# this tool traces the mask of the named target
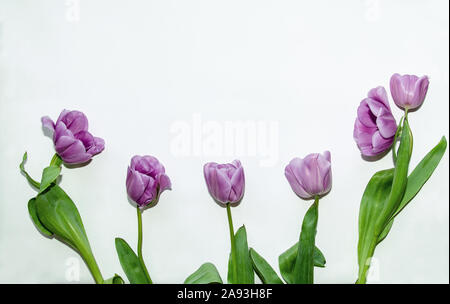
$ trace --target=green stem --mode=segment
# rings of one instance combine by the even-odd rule
[[[51,166],[55,166],[59,167],[61,166],[63,162],[60,156],[56,153],[55,153],[51,160],[50,165]]]
[[[234,281],[236,281],[237,273],[237,268],[236,251],[236,247],[234,231],[232,218],[230,204],[231,203],[227,203],[226,208],[227,206],[227,214],[229,226],[230,239],[231,245],[231,252],[233,268],[233,275]]]
[[[396,142],[400,133],[401,133],[402,127],[402,122],[404,118],[405,117],[402,117],[397,128],[397,130],[395,134],[393,144],[392,143],[392,148],[394,164],[394,166],[397,160],[396,146]]]
[[[358,276],[358,281],[357,279],[356,284],[366,284],[368,271],[370,267],[371,259],[373,257],[375,249],[377,244],[376,239],[374,239],[375,241],[371,243],[367,250],[367,253],[363,256],[363,260],[361,261],[362,265],[359,266],[360,272]]]
[[[98,265],[90,249],[79,248],[81,257],[82,256],[94,279],[97,284],[103,284],[104,280],[101,273]]]
[[[139,207],[137,207],[138,227],[138,250],[137,248],[138,253],[138,257],[142,265],[146,276],[150,284],[152,284],[152,281],[150,277],[146,266],[144,262],[142,251],[142,242],[143,238],[142,225],[142,212]]]

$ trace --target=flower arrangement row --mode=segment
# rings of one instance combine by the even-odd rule
[[[393,225],[395,218],[416,195],[432,174],[445,152],[447,144],[444,136],[409,174],[409,165],[413,147],[412,132],[409,125],[408,114],[422,105],[428,90],[429,80],[427,76],[402,75],[394,74],[390,81],[390,91],[395,104],[405,111],[398,125],[392,113],[385,88],[380,86],[370,90],[367,97],[362,100],[357,110],[353,136],[363,156],[376,159],[392,150],[393,167],[375,173],[368,183],[361,200],[359,219],[358,264],[359,268],[356,283],[366,283],[368,270],[377,245],[386,238]],[[227,282],[232,284],[239,283],[250,284],[255,283],[255,273],[263,283],[282,284],[314,284],[314,267],[325,267],[326,259],[315,243],[318,221],[318,207],[320,198],[328,194],[332,186],[331,153],[326,151],[292,159],[285,168],[285,176],[293,191],[299,198],[312,202],[303,219],[299,240],[279,256],[280,278],[272,266],[256,251],[248,246],[245,225],[234,231],[231,208],[237,206],[243,198],[245,187],[244,169],[239,159],[227,164],[207,163],[203,169],[206,185],[214,201],[226,209],[230,235],[230,248]],[[51,132],[56,152],[48,167],[44,168],[40,181],[34,179],[25,171],[26,152],[19,169],[37,193],[28,203],[29,215],[38,230],[45,236],[59,240],[74,249],[84,260],[97,284],[123,284],[125,280],[117,274],[106,280],[102,274],[90,246],[86,231],[76,205],[58,183],[63,164],[85,164],[105,149],[105,140],[94,136],[88,131],[88,119],[82,112],[63,110],[55,122],[47,116],[42,118],[43,127]],[[153,284],[142,253],[143,234],[142,223],[142,212],[157,204],[163,192],[171,189],[171,180],[164,167],[155,156],[141,156],[137,155],[131,158],[125,183],[128,196],[135,204],[137,214],[138,244],[135,252],[123,238],[115,238],[116,251],[123,270],[129,282],[133,284]],[[216,267],[210,263],[205,263],[185,279],[185,284],[224,283]]]

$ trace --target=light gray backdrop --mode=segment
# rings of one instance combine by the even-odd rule
[[[152,278],[159,283],[180,283],[202,263],[208,261],[215,263],[225,280],[229,245],[226,210],[216,205],[209,196],[204,182],[202,167],[205,162],[242,160],[246,176],[246,194],[240,206],[232,210],[236,228],[243,224],[247,227],[249,243],[277,269],[278,255],[298,239],[301,221],[310,203],[295,197],[284,176],[284,168],[291,158],[329,149],[332,155],[333,189],[320,203],[317,243],[327,257],[327,267],[315,271],[317,283],[354,283],[357,272],[357,226],[360,197],[373,172],[393,166],[390,155],[377,162],[363,161],[352,137],[357,106],[371,88],[383,84],[388,90],[390,77],[394,72],[430,76],[429,92],[423,107],[409,116],[415,142],[411,165],[415,165],[443,136],[449,137],[449,30],[448,1],[375,1],[248,1],[164,1],[48,0],[42,1],[0,0],[0,283],[93,282],[85,266],[71,249],[54,240],[43,239],[28,217],[27,200],[35,194],[18,170],[23,151],[30,153],[26,168],[37,179],[54,153],[52,141],[43,135],[39,117],[49,115],[55,119],[63,108],[83,110],[89,117],[91,132],[106,139],[106,149],[87,166],[76,169],[63,169],[62,186],[77,203],[96,257],[105,277],[118,273],[123,275],[114,247],[114,236],[124,237],[135,248],[137,237],[135,209],[128,203],[125,190],[126,169],[133,154],[151,154],[163,161],[174,188],[163,194],[158,205],[144,213],[144,255]],[[387,239],[377,248],[371,281],[375,283],[449,283],[449,155],[447,151],[435,173],[412,203],[400,215]],[[224,136],[240,122],[247,146]],[[390,100],[397,121],[403,114]]]

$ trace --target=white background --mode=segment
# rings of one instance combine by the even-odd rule
[[[106,139],[106,149],[88,165],[77,169],[63,168],[62,186],[77,204],[97,260],[105,277],[123,273],[114,248],[114,237],[123,237],[135,248],[137,239],[135,209],[128,203],[125,188],[126,169],[133,154],[151,154],[161,159],[173,184],[173,190],[164,193],[158,205],[144,213],[144,255],[153,281],[160,283],[180,283],[204,262],[213,261],[225,280],[229,245],[226,210],[215,204],[207,192],[202,171],[203,164],[208,161],[226,162],[240,157],[246,173],[246,192],[242,204],[232,210],[236,229],[245,222],[250,243],[278,272],[277,257],[298,239],[301,221],[310,203],[297,198],[284,177],[284,168],[291,158],[329,149],[332,155],[333,189],[320,203],[317,243],[327,257],[327,268],[315,270],[317,283],[354,283],[357,273],[357,225],[360,197],[373,172],[393,166],[390,154],[377,162],[368,162],[362,159],[352,137],[357,106],[371,88],[382,84],[388,89],[390,76],[395,72],[430,76],[428,95],[422,108],[409,116],[415,143],[411,168],[444,136],[449,137],[449,26],[448,1],[260,1],[72,1],[48,0],[44,1],[0,0],[0,283],[38,283],[69,282],[66,273],[77,254],[57,241],[43,238],[32,224],[27,211],[27,201],[35,194],[17,168],[25,150],[30,154],[26,168],[37,179],[54,153],[52,141],[42,133],[40,117],[47,114],[55,119],[63,108],[82,110],[89,117],[91,133]],[[419,194],[397,219],[389,236],[375,251],[377,274],[372,283],[449,283],[449,155],[447,151],[434,174]],[[177,156],[171,145],[174,139],[171,129],[176,121],[192,124],[193,114],[200,114],[204,122],[249,121],[278,122],[277,161],[271,166],[261,166],[261,156],[194,155]],[[93,282],[85,265],[80,265],[80,282]],[[394,114],[398,122],[403,112],[392,103]]]

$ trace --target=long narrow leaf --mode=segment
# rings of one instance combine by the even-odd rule
[[[365,275],[367,270],[376,245],[378,241],[378,237],[375,231],[377,220],[380,214],[388,200],[389,195],[391,191],[392,182],[394,174],[394,168],[377,172],[374,174],[367,185],[362,198],[360,206],[359,221],[359,235],[358,246],[359,282],[365,282]]]
[[[247,238],[245,226],[241,226],[238,230],[235,235],[236,249],[236,257],[237,261],[233,261],[231,253],[230,255],[228,271],[228,282],[231,284],[254,284],[254,275],[252,263],[250,258],[248,246],[247,242]],[[236,279],[234,279],[232,275],[233,263],[236,263],[237,269]]]
[[[116,250],[118,255],[121,266],[131,284],[151,284],[148,280],[142,265],[138,257],[125,240],[121,238],[116,238],[115,241]]]
[[[279,277],[272,267],[269,265],[267,261],[252,248],[250,250],[250,256],[252,261],[253,267],[256,273],[261,280],[263,284],[283,284],[282,280]]]
[[[308,210],[303,220],[299,243],[298,252],[294,269],[293,284],[314,284],[314,258],[315,240],[318,218],[318,202],[316,201]]]

